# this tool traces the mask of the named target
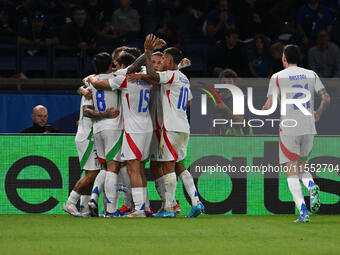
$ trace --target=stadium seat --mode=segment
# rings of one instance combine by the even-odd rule
[[[47,77],[51,77],[51,52],[50,48],[39,50],[38,54],[32,56],[28,54],[29,49],[31,48],[25,46],[21,46],[20,49],[20,60],[21,58],[20,68],[21,72],[25,73],[28,71],[44,71]]]
[[[1,57],[0,66],[0,70],[7,70],[18,71],[19,67],[19,54],[17,46],[12,44],[0,44],[0,53]]]
[[[54,46],[52,49],[52,70],[53,77],[57,77],[57,73],[61,71],[72,72],[78,77],[81,73],[81,54],[77,54],[77,52],[72,48],[65,46],[63,46],[59,45],[61,46]]]

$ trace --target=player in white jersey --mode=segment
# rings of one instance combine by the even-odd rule
[[[88,215],[89,212],[87,204],[90,198],[91,190],[95,179],[99,171],[100,167],[99,163],[97,159],[96,150],[93,140],[92,118],[116,118],[120,112],[109,108],[104,112],[89,111],[86,107],[93,107],[92,97],[87,99],[82,95],[80,109],[80,114],[77,133],[76,136],[75,141],[79,157],[80,168],[85,171],[85,175],[76,183],[67,201],[63,206],[63,210],[74,216]],[[81,87],[77,90],[79,94],[85,94],[85,89]],[[79,200],[80,197],[80,200],[81,213],[79,213],[76,206]]]
[[[287,104],[286,107],[286,114],[281,107],[281,119],[279,141],[279,154],[280,164],[284,164],[288,167],[287,178],[288,186],[294,199],[296,206],[300,212],[300,216],[295,222],[300,223],[309,222],[310,220],[305,202],[303,192],[299,180],[301,180],[310,193],[310,210],[314,213],[318,211],[320,204],[319,188],[315,183],[310,173],[304,168],[312,148],[314,136],[316,133],[315,122],[319,121],[320,117],[330,103],[330,98],[317,74],[311,70],[298,67],[297,64],[300,58],[299,48],[295,45],[287,45],[284,49],[282,60],[285,69],[273,75],[270,81],[267,101],[262,109],[267,110],[271,108],[275,99],[281,94],[281,104],[283,107],[290,100],[295,100],[295,104]],[[320,105],[316,112],[314,112],[314,92],[318,93],[322,100]],[[311,96],[310,99],[306,98],[309,92]],[[304,103],[296,101],[300,98]]]
[[[158,212],[162,211],[165,205],[165,192],[163,176],[162,163],[158,161],[160,140],[162,132],[163,114],[160,90],[160,84],[156,84],[152,89],[150,107],[150,112],[152,117],[154,130],[151,144],[150,159],[150,170],[155,182],[156,189],[162,200],[162,205]],[[195,185],[191,174],[185,167],[184,160],[176,162],[175,169],[176,175],[180,177],[187,192],[191,199],[193,208],[187,217],[197,217],[201,212],[200,210],[196,210],[199,203],[200,203]],[[159,52],[154,52],[151,57],[152,63],[155,71],[163,71],[162,62],[163,53]],[[177,68],[179,69],[192,65],[189,59],[183,58]],[[173,202],[173,208],[176,213],[180,213],[181,209],[175,199]],[[143,79],[147,76],[137,75],[130,75],[128,79]],[[191,91],[189,89],[188,107],[192,98]],[[149,80],[150,83],[155,83],[151,80]]]
[[[127,161],[127,167],[131,179],[132,195],[135,206],[135,211],[128,216],[132,217],[144,217],[146,216],[144,211],[149,211],[150,204],[147,197],[146,180],[144,173],[144,166],[143,161],[148,159],[152,134],[152,123],[150,114],[148,109],[150,100],[150,93],[151,85],[143,81],[133,82],[128,82],[125,75],[119,75],[115,77],[107,80],[100,80],[90,79],[89,81],[96,87],[104,89],[121,90],[124,130],[125,135],[124,136],[121,157],[122,159]],[[133,62],[134,58],[130,60]]]
[[[98,158],[101,163],[105,163],[107,169],[102,169],[97,176],[92,192],[89,204],[92,216],[98,216],[98,197],[104,188],[107,199],[106,217],[120,216],[117,210],[116,195],[118,174],[120,167],[120,152],[123,136],[121,114],[116,118],[114,119],[104,119],[96,120],[93,124],[93,130],[96,146]],[[120,111],[120,95],[114,91],[109,91],[97,90],[91,86],[93,102],[95,110],[102,112],[112,107]],[[94,57],[94,63],[97,75],[95,77],[98,79],[103,79],[113,77],[112,68],[112,61],[111,56],[107,53],[103,52],[98,54]]]
[[[152,35],[148,35],[144,45],[145,49],[147,74],[147,79],[155,80],[156,84],[161,85],[160,93],[161,97],[163,117],[162,129],[158,157],[158,161],[162,161],[162,168],[164,176],[165,196],[165,203],[164,210],[154,215],[156,217],[175,217],[175,213],[172,206],[174,200],[177,180],[176,179],[175,168],[176,162],[185,159],[189,136],[189,125],[186,113],[188,102],[190,87],[189,81],[185,75],[178,70],[178,65],[182,59],[182,55],[181,51],[175,48],[169,48],[165,50],[162,59],[163,72],[158,73],[154,70],[151,58],[152,52],[155,48],[154,46],[159,39]],[[203,211],[203,206],[200,202],[200,206]]]

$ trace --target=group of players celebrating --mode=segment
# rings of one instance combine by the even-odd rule
[[[78,91],[82,96],[78,129],[76,137],[76,143],[81,169],[85,170],[85,175],[77,182],[68,199],[63,206],[63,210],[74,216],[99,216],[98,207],[98,198],[101,193],[103,197],[103,216],[108,217],[151,217],[172,218],[180,211],[180,206],[176,203],[175,194],[178,175],[182,181],[191,199],[192,207],[187,217],[196,217],[204,212],[204,206],[199,200],[193,178],[184,165],[189,138],[190,129],[186,111],[192,97],[189,80],[179,69],[190,65],[190,61],[182,58],[182,53],[179,49],[172,47],[165,49],[163,53],[159,51],[153,51],[166,47],[165,41],[152,35],[147,35],[144,45],[144,55],[136,48],[123,47],[117,48],[112,55],[104,52],[97,54],[93,60],[96,74],[88,76],[83,80],[84,84]],[[150,160],[150,171],[154,178],[157,191],[162,201],[162,207],[154,214],[150,207],[147,190],[147,183],[144,172],[145,163]],[[121,191],[124,195],[124,204],[119,210],[118,201]],[[77,204],[80,199],[80,210],[77,209]]]
[[[103,193],[104,217],[143,217],[147,216],[173,218],[181,210],[175,199],[177,176],[181,179],[191,199],[192,207],[187,217],[196,217],[204,212],[204,206],[199,200],[193,178],[183,163],[186,156],[190,130],[186,111],[192,97],[189,80],[179,69],[191,64],[190,60],[182,59],[182,54],[179,49],[172,47],[165,49],[163,53],[157,50],[165,47],[166,43],[153,35],[147,35],[144,45],[144,55],[136,48],[121,47],[115,50],[111,56],[107,53],[99,53],[94,58],[96,73],[84,79],[85,85],[78,90],[82,96],[79,125],[76,140],[81,169],[85,170],[85,175],[76,184],[63,208],[67,212],[75,216],[98,216],[98,196]],[[303,223],[310,221],[300,181],[310,192],[310,211],[314,213],[318,211],[321,205],[319,192],[320,190],[305,165],[312,149],[314,137],[316,133],[315,125],[330,103],[330,98],[321,81],[315,72],[297,66],[300,59],[300,51],[297,45],[286,45],[282,57],[282,62],[285,69],[273,75],[270,81],[267,100],[262,109],[270,111],[279,95],[284,93],[285,99],[295,99],[302,96],[301,89],[309,90],[311,96],[305,104],[298,103],[286,105],[286,113],[281,113],[281,120],[279,138],[279,161],[289,169],[287,176],[288,186],[301,216],[294,222]],[[154,178],[157,191],[163,204],[157,213],[151,211],[144,171],[145,163],[150,159],[150,171]],[[314,91],[321,97],[320,107],[314,112]],[[121,190],[124,195],[124,205],[118,210],[118,200]],[[295,120],[296,125],[292,127],[281,125],[283,121]],[[80,198],[80,212],[76,206]]]

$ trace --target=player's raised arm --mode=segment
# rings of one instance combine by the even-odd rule
[[[128,81],[133,82],[135,82],[139,80],[142,80],[150,84],[151,85],[158,86],[162,85],[161,84],[149,78],[149,76],[145,74],[131,74],[127,75],[127,77]]]
[[[154,69],[151,57],[152,56],[152,52],[155,48],[155,46],[158,42],[159,44],[159,39],[152,35],[153,34],[147,36],[144,45],[145,53],[144,53],[146,57],[146,69],[148,77],[152,80],[158,83],[160,82],[160,77],[158,73]]]
[[[90,88],[88,87],[82,86],[78,88],[77,91],[78,94],[83,96],[88,100],[92,99],[92,92]]]

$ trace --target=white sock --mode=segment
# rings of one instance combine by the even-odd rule
[[[127,171],[127,167],[125,166],[120,169],[120,175],[122,179],[123,187],[124,205],[129,208],[132,206],[132,197],[131,186],[130,177]]]
[[[80,194],[73,190],[72,190],[68,198],[67,203],[69,203],[75,205],[77,204],[80,198]]]
[[[196,188],[192,176],[188,170],[184,170],[179,176],[183,183],[185,188],[191,199],[192,205],[193,206],[195,206],[200,202],[198,196]]]
[[[102,210],[104,215],[107,211],[107,199],[106,194],[104,189],[102,192],[103,207]],[[105,184],[104,182],[104,186],[105,188]]]
[[[145,199],[145,211],[149,211],[151,210],[150,206],[150,202],[148,196],[147,187],[143,187],[143,191]]]
[[[169,212],[173,210],[172,203],[173,205],[173,200],[175,200],[175,194],[177,181],[175,172],[173,172],[163,176],[164,180],[165,190],[165,196],[166,202],[165,200],[165,205],[164,209]]]
[[[116,193],[116,203],[115,207],[118,208],[119,199],[121,195],[123,192],[123,188],[122,179],[120,174],[118,174],[117,182],[115,191]]]
[[[311,187],[315,184],[312,176],[309,172],[305,171],[304,172],[299,174],[300,179],[303,183],[305,187],[306,187],[309,191]]]
[[[100,171],[96,177],[92,191],[91,195],[91,199],[93,199],[97,202],[98,202],[98,198],[101,192],[103,191],[104,187],[106,172],[108,171],[104,170],[100,170]]]
[[[109,213],[114,213],[117,209],[116,205],[117,193],[116,194],[117,188],[117,184],[118,176],[116,173],[110,172],[109,171],[106,173],[105,184],[105,191],[107,199],[107,210],[105,210]]]
[[[162,201],[162,208],[164,208],[165,204],[165,191],[164,180],[164,176],[161,177],[155,180],[155,186],[158,193]]]
[[[142,187],[138,187],[136,188],[132,188],[132,195],[135,206],[135,210],[144,210],[145,208],[145,196],[143,190],[145,189]]]
[[[89,210],[88,203],[91,197],[90,195],[81,195],[80,198],[80,208],[82,212],[89,212]]]
[[[305,204],[304,198],[301,185],[299,181],[299,176],[295,175],[291,176],[287,176],[287,178],[288,186],[292,195],[296,206],[300,212],[300,214],[303,214],[303,210],[302,205]]]

